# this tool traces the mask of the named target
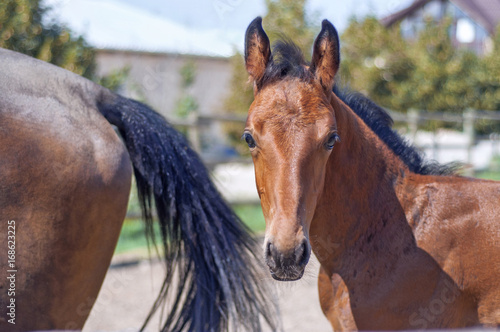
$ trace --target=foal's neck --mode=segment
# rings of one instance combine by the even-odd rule
[[[324,190],[317,207],[310,231],[311,243],[315,252],[323,266],[332,272],[341,270],[353,261],[365,260],[367,264],[374,264],[382,258],[388,262],[399,259],[402,251],[415,246],[413,235],[406,221],[404,212],[396,195],[396,188],[410,172],[406,166],[364,122],[343,102],[333,95],[331,101],[334,110],[341,142],[335,146],[327,165]]]

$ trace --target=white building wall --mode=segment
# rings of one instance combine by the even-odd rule
[[[122,94],[128,97],[136,99],[146,103],[168,118],[172,118],[175,107],[182,93],[182,79],[180,71],[185,62],[192,61],[196,66],[196,77],[193,84],[189,89],[189,93],[197,100],[200,114],[209,114],[222,113],[224,109],[224,101],[229,92],[229,87],[232,71],[229,58],[172,54],[114,50],[97,50],[97,75],[104,75],[121,68],[130,67],[130,72]]]

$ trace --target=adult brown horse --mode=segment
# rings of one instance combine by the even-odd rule
[[[472,326],[476,325],[497,326],[500,322],[500,228],[498,222],[500,210],[500,183],[455,176],[450,168],[424,162],[419,153],[391,129],[392,121],[386,112],[361,95],[332,91],[340,61],[338,33],[326,19],[314,45],[311,65],[307,65],[300,50],[290,42],[278,42],[271,53],[269,40],[261,26],[261,19],[257,18],[248,26],[245,44],[246,69],[253,80],[255,98],[250,108],[243,138],[248,143],[254,161],[257,187],[266,221],[265,256],[272,276],[278,280],[295,280],[300,278],[309,259],[311,246],[320,263],[319,292],[322,309],[335,330],[375,329],[400,329]]]
[[[143,104],[125,98],[68,71],[11,51],[0,49],[0,309],[0,331],[19,331],[69,329],[81,329],[97,296],[110,262],[126,212],[132,173],[134,171],[148,232],[152,234],[152,209],[155,204],[161,231],[167,271],[163,287],[151,312],[161,309],[169,294],[163,331],[193,330],[198,331],[217,331],[240,326],[252,330],[262,328],[258,317],[263,315],[272,328],[276,327],[275,311],[254,264],[253,241],[240,221],[225,203],[211,182],[203,164],[184,138],[159,115]],[[117,127],[123,138],[123,144],[109,123]]]

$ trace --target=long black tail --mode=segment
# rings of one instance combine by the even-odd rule
[[[153,203],[155,206],[160,226],[167,270],[162,289],[143,327],[147,324],[153,314],[164,306],[167,296],[172,303],[168,305],[163,331],[218,331],[239,328],[255,331],[261,330],[261,317],[274,331],[279,323],[277,308],[259,277],[259,273],[254,253],[255,244],[247,229],[227,205],[213,185],[206,169],[195,152],[190,148],[185,138],[168,124],[164,118],[143,104],[116,95],[112,99],[108,96],[99,103],[98,108],[109,122],[117,126],[124,139],[133,164],[139,197],[147,227],[147,234],[152,237]],[[177,275],[180,279],[177,289],[172,284]]]

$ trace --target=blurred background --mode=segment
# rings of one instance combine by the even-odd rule
[[[309,59],[312,44],[324,18],[329,19],[337,28],[340,34],[342,58],[337,84],[363,93],[388,110],[395,120],[394,127],[430,158],[442,162],[461,161],[466,175],[500,180],[500,55],[500,0],[361,0],[343,1],[321,0],[98,0],[1,0],[0,5],[0,46],[30,55],[73,71],[128,97],[144,102],[163,115],[190,139],[192,145],[202,156],[221,192],[253,231],[261,233],[265,226],[255,187],[252,164],[245,145],[240,140],[247,111],[253,97],[242,57],[245,28],[257,16],[262,16],[264,28],[272,41],[287,35],[297,43]],[[138,205],[133,190],[128,215],[116,251],[118,255],[147,251]]]

